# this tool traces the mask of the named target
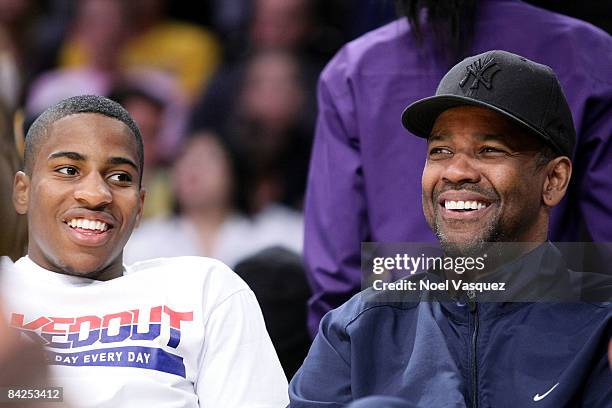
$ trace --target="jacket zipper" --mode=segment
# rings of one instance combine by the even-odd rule
[[[474,328],[472,335],[471,347],[472,349],[472,359],[471,363],[472,369],[471,375],[472,379],[472,408],[478,408],[478,401],[477,366],[477,358],[476,353],[477,339],[479,327],[478,312],[477,303],[475,299],[476,296],[474,291],[468,291],[467,293],[470,311],[473,316]]]

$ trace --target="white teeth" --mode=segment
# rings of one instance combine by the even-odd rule
[[[444,203],[445,208],[451,210],[459,210],[464,209],[479,210],[487,207],[485,203],[474,201],[459,201],[445,200]]]
[[[90,220],[79,218],[75,218],[67,222],[68,225],[73,228],[77,228],[93,230],[98,230],[103,232],[108,230],[109,226],[105,223],[100,221],[94,220]]]

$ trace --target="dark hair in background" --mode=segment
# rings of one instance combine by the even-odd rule
[[[141,98],[146,100],[150,102],[154,105],[159,109],[162,110],[166,107],[165,102],[150,93],[135,86],[129,86],[131,85],[123,86],[120,85],[114,88],[111,91],[108,98],[118,103],[123,106],[130,98]]]
[[[16,147],[11,119],[11,113],[0,100],[0,221],[2,224],[0,231],[0,256],[9,256],[14,262],[25,254],[27,242],[27,232],[25,216],[18,215],[14,208],[12,200],[13,180],[15,172],[19,170],[22,165],[18,151]]]
[[[292,378],[302,364],[309,350],[311,341],[307,328],[307,303],[311,294],[301,256],[283,247],[275,246],[263,250],[243,260],[234,267],[235,271],[249,286],[253,291],[260,305],[267,329],[287,378]]]
[[[418,44],[422,46],[425,32],[431,30],[435,43],[436,52],[443,57],[448,65],[452,66],[470,54],[473,39],[477,5],[478,0],[396,0],[396,8],[399,15],[406,17]]]
[[[102,96],[92,95],[81,95],[62,100],[44,111],[34,122],[29,129],[26,136],[24,158],[26,172],[31,173],[33,162],[35,158],[42,139],[47,133],[49,127],[58,120],[70,115],[82,113],[95,113],[119,120],[125,124],[132,132],[136,140],[138,157],[140,172],[140,177],[139,184],[142,180],[142,176],[144,156],[144,151],[142,139],[139,129],[134,121],[126,110],[118,103]]]

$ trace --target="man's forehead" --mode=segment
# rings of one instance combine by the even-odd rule
[[[119,144],[124,145],[128,148],[136,147],[136,141],[132,132],[128,126],[118,119],[95,113],[77,113],[62,117],[50,124],[46,133],[43,143],[64,142],[72,144],[90,143],[92,137],[94,142],[98,141],[104,144],[111,141],[111,136],[121,136]]]
[[[503,141],[525,135],[525,130],[521,127],[502,115],[490,109],[476,106],[462,106],[446,110],[437,117],[431,132],[428,138],[428,142],[439,140],[446,140],[459,135],[469,135],[479,141]]]
[[[473,139],[480,142],[495,141],[502,142],[506,142],[512,140],[512,139],[508,134],[504,133],[495,133],[491,132],[481,133],[475,133],[469,134]],[[452,140],[457,134],[450,132],[439,131],[431,134],[427,139],[428,143],[436,142],[440,141],[441,142]]]
[[[132,135],[132,132],[126,124],[119,119],[95,112],[78,112],[66,115],[59,118],[50,123],[48,130],[49,133],[59,129],[64,130],[68,130],[74,128],[105,127],[124,130],[127,134]]]
[[[104,115],[93,113],[78,113],[65,116],[50,124],[37,149],[37,160],[45,161],[60,157],[77,159],[81,161],[86,161],[95,156],[122,157],[128,158],[132,162],[138,163],[138,152],[137,143],[130,129],[121,121]]]

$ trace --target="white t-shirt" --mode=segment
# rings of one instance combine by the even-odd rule
[[[127,268],[124,276],[105,282],[64,275],[43,269],[25,256],[2,272],[3,302],[11,325],[28,336],[44,339],[51,367],[51,381],[64,388],[64,399],[74,407],[284,407],[288,404],[287,382],[266,330],[259,306],[253,293],[243,281],[221,262],[201,257],[163,258],[139,263]]]

